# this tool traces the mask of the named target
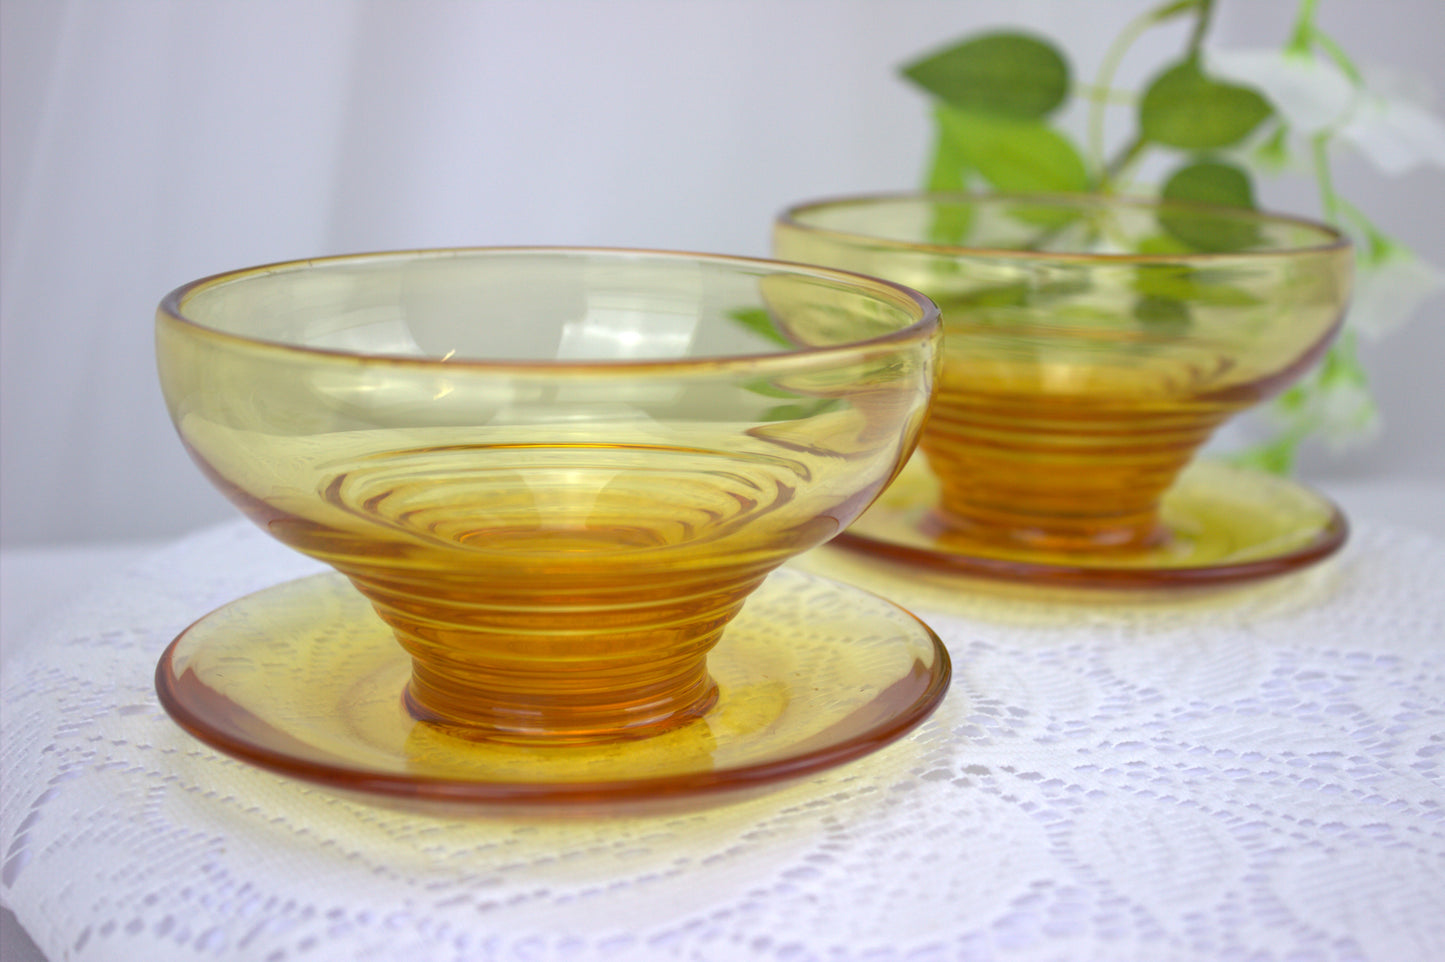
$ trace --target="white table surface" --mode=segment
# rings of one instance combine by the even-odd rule
[[[160,549],[159,543],[139,543],[9,547],[0,550],[0,667],[29,642],[33,627],[54,607],[68,604],[113,572]],[[1353,522],[1372,520],[1424,532],[1445,541],[1445,479],[1406,481],[1375,481],[1318,485],[1342,506]],[[0,958],[8,962],[44,962],[44,957],[8,909],[0,911]]]

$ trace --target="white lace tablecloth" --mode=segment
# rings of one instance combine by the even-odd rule
[[[198,534],[157,552],[49,623],[5,668],[0,894],[50,959],[458,960],[644,959],[889,960],[1430,960],[1445,956],[1445,542],[1390,527],[1359,525],[1343,556],[1305,575],[1203,598],[1108,603],[920,594],[914,602],[951,648],[956,675],[944,706],[912,736],[864,760],[758,798],[681,815],[562,821],[415,816],[338,798],[239,764],[197,743],[169,721],[152,693],[153,666],[163,646],[192,619],[245,592],[313,570],[311,565],[238,523]]]

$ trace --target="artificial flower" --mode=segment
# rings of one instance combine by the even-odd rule
[[[1347,120],[1358,98],[1355,85],[1337,65],[1296,50],[1272,48],[1236,50],[1206,50],[1205,57],[1208,72],[1249,84],[1265,96],[1293,131],[1308,134],[1329,128]]]
[[[1297,48],[1278,49],[1210,50],[1205,55],[1210,71],[1247,83],[1257,89],[1270,101],[1292,132],[1308,136],[1324,133],[1348,143],[1387,175],[1396,176],[1421,166],[1445,167],[1445,123],[1380,77],[1380,81],[1366,85],[1357,84],[1338,64]]]
[[[1386,97],[1362,90],[1354,109],[1337,134],[1341,139],[1350,143],[1384,173],[1396,177],[1424,165],[1445,169],[1445,124],[1437,117],[1415,103]]]
[[[1352,327],[1368,337],[1377,338],[1388,333],[1408,320],[1422,303],[1445,288],[1445,271],[1420,258],[1408,248],[1381,237],[1375,237],[1364,249],[1358,260],[1358,267],[1350,314]]]

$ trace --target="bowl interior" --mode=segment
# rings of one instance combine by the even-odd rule
[[[1091,195],[1023,196],[950,194],[908,194],[847,198],[803,204],[790,210],[783,218],[801,228],[855,235],[873,242],[967,248],[974,252],[990,251],[1106,257],[1198,258],[1202,255],[1303,251],[1343,246],[1343,238],[1332,228],[1305,220],[1248,210]]]
[[[204,281],[178,292],[167,304],[174,315],[211,330],[276,344],[360,355],[484,362],[619,362],[755,356],[842,345],[894,334],[916,325],[926,312],[915,296],[873,281],[847,280],[819,272],[788,271],[748,260],[616,252],[519,249],[484,251],[442,251],[332,259],[268,267]]]
[[[999,395],[1111,398],[1114,404],[1211,399],[1250,404],[1294,379],[1322,351],[1341,320],[1350,284],[1350,249],[1337,231],[1305,221],[1245,211],[1090,196],[1028,197],[911,194],[848,198],[800,205],[785,213],[774,228],[776,256],[872,274],[919,289],[939,303],[947,330],[945,388]]]
[[[735,258],[626,252],[504,249],[367,255],[254,269],[199,282],[168,297],[157,316],[158,361],[170,413],[193,456],[226,493],[275,534],[333,561],[354,551],[411,563],[412,551],[447,550],[470,558],[538,556],[551,566],[563,545],[569,557],[671,546],[701,556],[726,555],[741,543],[768,545],[767,558],[777,561],[845,523],[890,479],[915,442],[932,386],[939,332],[937,310],[925,297],[890,283],[831,271]],[[830,519],[816,531],[797,528],[821,514]]]

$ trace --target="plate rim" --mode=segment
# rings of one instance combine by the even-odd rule
[[[480,811],[523,804],[529,807],[566,808],[597,804],[613,807],[738,795],[765,787],[786,785],[797,779],[863,757],[904,737],[934,713],[945,697],[952,681],[952,663],[947,647],[934,629],[911,611],[866,589],[807,571],[784,566],[768,576],[823,582],[834,590],[865,597],[902,615],[915,628],[911,638],[931,646],[934,658],[925,687],[903,709],[865,729],[864,734],[798,755],[787,754],[735,767],[603,781],[533,781],[466,779],[384,772],[355,765],[324,765],[232,736],[201,721],[177,689],[180,681],[173,668],[177,657],[209,619],[236,607],[257,601],[268,592],[309,582],[346,582],[345,576],[333,571],[325,571],[261,588],[220,605],[193,621],[168,644],[157,661],[153,679],[158,700],[172,721],[194,738],[222,754],[270,772],[361,798],[462,806]],[[253,714],[249,717],[289,738],[287,733]],[[832,724],[837,724],[869,706],[865,705]],[[821,733],[812,733],[802,743],[812,741]],[[408,657],[397,645],[399,659]]]
[[[848,529],[836,537],[830,544],[853,553],[940,573],[1014,583],[1097,589],[1148,589],[1171,590],[1214,587],[1258,580],[1302,570],[1338,552],[1349,540],[1350,524],[1343,510],[1329,497],[1298,481],[1210,459],[1192,461],[1181,473],[1181,478],[1193,469],[1226,470],[1287,487],[1316,501],[1327,514],[1324,521],[1307,542],[1281,553],[1253,559],[1197,565],[1135,565],[1072,564],[943,551],[901,543]],[[924,458],[916,470],[933,474]]]

